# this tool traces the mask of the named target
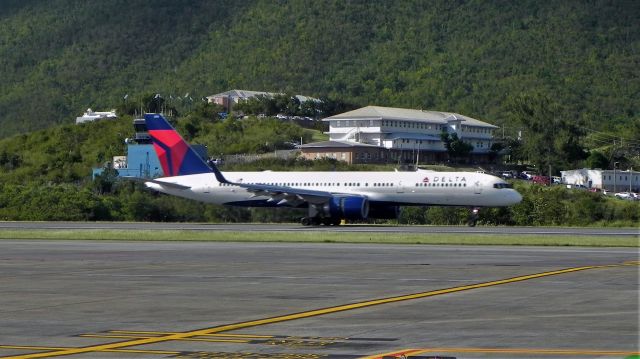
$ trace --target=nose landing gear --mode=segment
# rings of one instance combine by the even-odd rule
[[[469,227],[475,227],[479,218],[479,209],[478,207],[474,207],[473,209],[472,207],[467,223]]]

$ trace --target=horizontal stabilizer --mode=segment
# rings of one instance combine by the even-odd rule
[[[184,190],[189,189],[192,187],[175,183],[162,181],[156,180],[146,180],[143,182],[148,183],[152,183],[165,187],[175,189]]]
[[[125,176],[122,178],[129,180],[145,183],[145,184],[150,183],[156,184],[164,187],[167,188],[183,190],[190,189],[191,187],[175,183],[162,181],[154,179],[143,178],[130,176]]]

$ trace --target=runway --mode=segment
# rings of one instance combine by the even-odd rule
[[[589,236],[606,236],[635,237],[640,239],[640,228],[611,228],[589,227],[505,227],[483,226],[476,227],[454,226],[364,225],[325,226],[307,227],[296,224],[214,224],[180,223],[160,223],[138,222],[134,223],[120,222],[0,222],[0,229],[62,230],[66,229],[77,230],[94,230],[98,229],[119,230],[174,230],[197,231],[236,231],[240,232],[305,231],[356,232],[381,233],[442,233],[478,235],[492,234],[515,235],[546,235]]]
[[[385,356],[427,358],[435,355],[462,358],[624,358],[638,352],[638,248],[583,248],[467,246],[319,244],[281,243],[140,242],[0,240],[0,357],[23,358],[77,357],[82,358],[380,358]]]

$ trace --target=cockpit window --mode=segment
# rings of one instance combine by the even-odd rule
[[[498,189],[509,188],[513,188],[513,185],[508,183],[494,183],[493,187]]]

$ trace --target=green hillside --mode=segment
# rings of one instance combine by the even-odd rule
[[[183,112],[204,96],[234,88],[271,91],[288,91],[314,96],[328,96],[355,104],[437,109],[458,112],[503,126],[508,134],[518,130],[508,111],[509,98],[525,93],[542,93],[558,101],[567,111],[562,115],[587,125],[588,129],[640,137],[640,133],[629,133],[627,129],[640,119],[640,2],[634,1],[371,1],[249,1],[231,2],[200,0],[115,0],[109,1],[87,0],[7,0],[0,2],[0,137],[48,127],[54,124],[69,124],[87,108],[110,109],[122,104],[127,93],[128,101],[149,93],[158,93]]]

